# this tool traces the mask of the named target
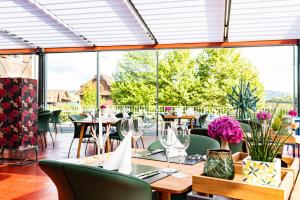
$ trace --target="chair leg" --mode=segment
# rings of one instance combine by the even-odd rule
[[[57,133],[57,123],[54,123],[54,129],[57,136],[58,131]]]
[[[140,137],[142,143],[143,149],[145,149],[144,142],[143,143],[143,139],[144,138]]]
[[[42,152],[43,150],[43,145],[44,147],[43,143],[43,140],[42,133],[40,133],[39,137],[40,135],[40,139],[42,147]]]
[[[49,131],[52,141],[53,145],[53,149],[54,147],[54,142],[52,134],[50,130]]]
[[[47,147],[47,143],[46,136],[45,132],[42,132],[44,138],[45,146],[46,147]]]
[[[59,122],[61,133],[63,133],[62,128],[62,126]]]
[[[85,152],[85,156],[87,152],[87,148],[90,141],[90,138],[88,138],[88,140],[86,144]]]
[[[74,139],[75,138],[73,138],[70,145],[68,153],[68,157],[69,159],[70,152]]]

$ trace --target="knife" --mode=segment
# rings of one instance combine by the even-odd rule
[[[154,170],[150,171],[142,173],[135,175],[135,177],[139,177],[138,178],[149,175],[150,174],[152,174],[158,172],[158,170]]]
[[[164,152],[164,149],[158,149],[151,151],[145,155],[148,156],[152,155],[162,152]]]
[[[155,170],[150,173],[144,174],[146,175],[139,176],[136,178],[144,179],[154,176],[160,173],[158,170]]]

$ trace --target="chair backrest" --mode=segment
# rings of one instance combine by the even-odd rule
[[[191,134],[190,137],[190,144],[186,151],[188,155],[198,154],[202,155],[206,155],[207,151],[207,149],[219,149],[220,147],[220,145],[218,141],[209,137],[199,135],[195,135]],[[148,146],[148,150],[151,151],[158,149],[164,149],[164,148],[159,141],[154,141],[153,143]]]
[[[74,134],[73,138],[78,138],[80,137],[81,123],[74,122],[74,121],[78,121],[83,120],[87,117],[80,115],[69,115],[69,119],[73,122],[74,127]],[[86,126],[85,125],[84,133],[83,137],[86,137],[86,132],[88,127]]]
[[[206,128],[193,128],[195,129],[191,129],[191,134],[200,135],[204,136],[208,136],[208,129]]]
[[[56,186],[57,188],[59,200],[75,200],[75,198],[72,190],[66,177],[65,176],[63,163],[61,162],[46,160],[42,160],[38,162],[40,168],[49,176]]]
[[[123,118],[123,113],[119,113],[115,115],[117,119],[118,118]]]
[[[191,134],[190,137],[190,144],[186,151],[188,155],[198,154],[202,155],[206,155],[207,151],[207,149],[219,149],[220,147],[220,145],[218,141],[212,138],[206,136],[196,135]]]
[[[60,123],[60,119],[59,118],[62,111],[63,110],[56,110],[52,111],[51,121],[49,122],[54,123]]]
[[[72,192],[75,200],[97,200],[101,199],[112,200],[152,200],[152,191],[150,185],[142,180],[134,177],[112,171],[105,170],[100,168],[66,163],[62,163],[65,178],[64,179],[68,181],[68,188],[72,188]],[[39,162],[41,166],[52,166],[53,163],[58,163],[55,161],[48,161],[44,160]],[[65,187],[60,184],[53,181],[56,185],[58,191],[62,191]],[[50,177],[52,179],[51,175],[55,177],[56,175],[51,174],[46,172]]]
[[[50,125],[49,125],[52,114],[51,112],[47,112],[47,113],[38,114],[38,131],[41,132],[45,132],[50,131]]]
[[[48,110],[40,110],[39,109],[38,114],[46,113],[50,113],[52,111]]]
[[[206,117],[207,119],[208,114],[204,114],[200,116],[198,120],[200,128],[204,128]]]
[[[69,119],[72,121],[79,121],[84,119],[87,117],[80,115],[69,115]]]

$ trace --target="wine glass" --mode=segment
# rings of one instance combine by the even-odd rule
[[[127,119],[122,119],[120,126],[120,130],[121,134],[125,137],[129,132],[133,133],[134,131],[133,123],[133,119],[131,118],[125,118]]]
[[[173,175],[174,177],[179,178],[185,178],[187,175],[181,171],[181,165],[182,161],[181,160],[183,155],[185,151],[188,147],[190,143],[190,131],[186,125],[178,124],[180,125],[176,125],[176,127],[177,135],[176,133],[177,139],[177,143],[175,148],[178,150],[179,154],[179,172]]]
[[[160,142],[166,149],[166,155],[167,161],[168,163],[167,168],[161,169],[161,172],[166,173],[172,173],[176,172],[176,169],[170,168],[169,155],[170,148],[176,144],[177,139],[176,134],[176,130],[174,122],[167,121],[163,121],[165,122],[162,122],[159,133],[159,138]]]
[[[143,120],[141,117],[136,117],[138,118],[133,119],[133,123],[134,129],[132,135],[133,138],[135,142],[134,149],[135,147],[135,156],[139,156],[138,155],[136,151],[137,147],[137,142],[140,137],[141,137],[144,132],[144,128],[145,128]]]

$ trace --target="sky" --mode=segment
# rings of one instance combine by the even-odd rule
[[[265,86],[265,90],[271,90],[284,92],[292,94],[293,86],[292,87],[293,79],[293,46],[278,46],[276,47],[249,47],[239,48],[241,54],[251,62],[258,69],[261,80]],[[48,89],[78,90],[80,86],[93,77],[96,73],[96,62],[97,54],[94,52],[87,52],[83,53],[71,53],[47,54],[47,65]],[[100,70],[101,74],[110,75],[118,69],[118,62],[122,57],[123,51],[100,52]]]

